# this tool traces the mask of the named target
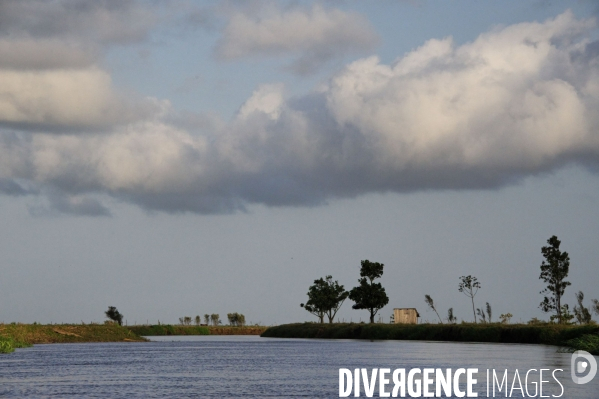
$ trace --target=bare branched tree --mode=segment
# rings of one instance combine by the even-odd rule
[[[472,300],[472,306],[475,324],[477,321],[475,310],[474,302],[473,298],[481,287],[480,283],[478,282],[477,278],[470,275],[466,276],[460,276],[459,291],[463,293]]]

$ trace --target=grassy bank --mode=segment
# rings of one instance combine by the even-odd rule
[[[599,337],[599,325],[572,326],[554,325],[492,324],[423,324],[413,325],[391,324],[334,324],[300,323],[282,325],[268,328],[261,336],[266,337],[301,338],[365,339],[374,340],[418,340],[474,342],[519,343],[559,345],[565,345],[584,336]]]
[[[268,327],[254,326],[239,327],[221,326],[217,327],[209,326],[197,326],[165,325],[151,325],[147,326],[132,326],[126,327],[139,336],[152,336],[175,335],[261,335]]]
[[[25,342],[19,341],[18,341],[14,339],[11,337],[0,336],[0,353],[9,353],[13,352],[15,348],[19,348],[28,347],[32,345]]]
[[[141,341],[145,340],[124,327],[113,324],[106,325],[102,324],[76,325],[71,324],[53,325],[27,324],[0,324],[0,337],[4,337],[16,343],[29,344],[62,343],[93,342],[106,342]]]

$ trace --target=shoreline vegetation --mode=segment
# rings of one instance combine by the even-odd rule
[[[380,340],[407,340],[497,343],[542,344],[565,347],[575,350],[584,350],[599,356],[599,325],[594,324],[582,325],[576,325],[544,324],[540,325],[491,323],[483,324],[466,323],[462,324],[387,324],[337,323],[331,324],[309,323],[296,323],[269,327],[260,337],[287,338],[351,339]]]
[[[137,335],[128,329],[117,324],[52,324],[48,325],[11,323],[12,324],[0,324],[0,341],[5,342],[11,342],[15,344],[12,349],[20,347],[30,346],[34,344],[67,343],[106,342],[143,342],[148,340]]]
[[[261,326],[206,326],[150,325],[120,326],[116,323],[104,324],[0,324],[0,353],[11,353],[16,348],[22,348],[37,344],[63,343],[122,342],[147,342],[145,336],[210,335],[258,335],[262,337],[285,338],[353,339],[378,340],[404,340],[497,343],[541,344],[559,346],[571,351],[584,350],[599,357],[599,324],[579,325],[542,324],[538,325],[489,323],[485,324],[464,323],[460,324],[385,324],[343,323],[325,324],[306,322],[269,327]]]
[[[12,323],[10,324],[0,324],[0,353],[11,353],[17,348],[29,347],[35,344],[66,343],[117,342],[144,342],[149,341],[142,336],[176,335],[261,335],[268,327],[258,326],[202,326],[154,325],[120,326],[116,323],[100,324],[51,324],[47,325],[37,324],[30,324]]]
[[[128,326],[127,328],[136,334],[142,336],[155,336],[178,335],[259,335],[266,331],[268,327],[260,326],[197,326],[175,325],[162,325],[146,325]]]

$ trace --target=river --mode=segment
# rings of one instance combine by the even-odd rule
[[[440,342],[279,339],[250,336],[194,336],[176,337],[150,337],[152,342],[130,343],[46,344],[18,350],[14,353],[0,356],[0,398],[280,398],[328,398],[339,397],[339,368],[366,368],[370,374],[373,368],[405,369],[420,368],[478,368],[476,391],[482,397],[486,397],[486,369],[495,369],[499,375],[507,369],[510,390],[516,368],[524,386],[524,374],[531,369],[563,369],[555,374],[559,383],[545,372],[544,395],[559,395],[562,383],[565,398],[599,398],[599,376],[586,385],[574,385],[570,376],[570,354],[557,352],[557,347],[538,345],[452,343]],[[530,397],[534,392],[533,382],[540,376],[532,371],[528,383]],[[517,387],[511,397],[523,397]],[[505,393],[496,392],[494,397],[506,397]],[[366,397],[362,389],[360,397]],[[391,392],[392,384],[386,389]]]

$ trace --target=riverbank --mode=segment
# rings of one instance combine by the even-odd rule
[[[185,326],[175,325],[129,326],[120,326],[116,324],[53,324],[49,325],[12,323],[10,324],[0,324],[0,353],[11,353],[15,348],[26,347],[35,344],[62,343],[109,342],[139,342],[148,341],[142,336],[179,335],[261,335],[268,327],[258,326],[235,327],[229,326]]]
[[[67,343],[100,342],[141,342],[146,340],[124,327],[114,324],[54,324],[50,325],[32,324],[0,324],[0,337],[4,337],[18,343],[28,344]]]
[[[261,336],[266,337],[291,338],[365,339],[370,340],[412,340],[503,343],[545,344],[549,345],[566,346],[576,340],[587,342],[583,337],[589,336],[594,337],[599,336],[599,325],[570,326],[551,324],[534,325],[512,324],[418,324],[411,325],[403,324],[369,324],[347,323],[321,324],[315,323],[298,323],[281,325],[268,328]],[[595,351],[599,348],[590,348]]]
[[[259,335],[266,331],[268,327],[260,326],[245,326],[241,327],[227,326],[193,326],[171,325],[150,325],[148,326],[128,326],[127,328],[139,336],[154,336],[177,335]]]

